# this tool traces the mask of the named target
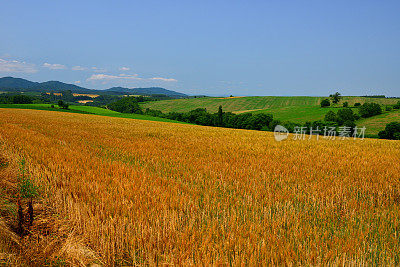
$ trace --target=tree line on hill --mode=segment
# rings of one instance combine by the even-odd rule
[[[73,104],[81,104],[77,101],[86,100],[91,100],[84,105],[91,106],[102,107],[114,102],[124,97],[119,95],[99,95],[95,97],[91,97],[87,95],[74,95],[71,90],[66,90],[59,93],[50,92],[50,93],[43,92],[37,95],[28,95],[20,93],[0,93],[0,104],[57,104],[61,99],[64,103]],[[147,96],[137,96],[136,98],[138,102],[153,101],[172,99],[172,98],[163,94],[155,94]]]
[[[284,121],[274,120],[272,114],[261,113],[257,114],[247,113],[239,114],[235,114],[231,112],[224,112],[221,105],[216,113],[210,113],[204,108],[200,108],[187,112],[174,112],[164,113],[158,110],[148,109],[143,110],[138,103],[142,101],[136,97],[124,97],[115,102],[108,105],[108,108],[117,112],[142,114],[157,117],[201,125],[242,129],[258,130],[273,131],[276,125],[283,125],[288,131],[293,133],[297,127],[303,127],[306,134],[310,133],[311,129],[318,129],[322,131],[325,128],[336,129],[345,126],[352,135],[356,128],[356,121],[362,117],[366,118],[377,115],[382,114],[382,109],[380,105],[375,103],[367,103],[356,105],[358,108],[358,113],[355,113],[352,109],[348,107],[348,103],[343,105],[344,107],[336,112],[330,111],[325,115],[324,120],[313,121],[302,124]],[[391,139],[398,136],[392,133],[392,129],[398,129],[392,125],[382,133],[380,133],[379,137]],[[334,94],[332,97],[340,100],[340,94]],[[400,106],[400,102],[393,106],[397,110]]]
[[[221,105],[219,108],[217,113],[210,113],[204,108],[200,108],[187,112],[174,112],[164,113],[160,111],[147,108],[147,109],[143,111],[139,104],[137,97],[124,97],[113,103],[108,105],[108,108],[117,112],[142,114],[157,117],[165,118],[173,120],[207,126],[211,126],[233,128],[241,129],[264,130],[271,130],[271,123],[273,120],[273,115],[264,113],[256,114],[248,113],[240,114],[236,114],[229,112],[224,112]]]
[[[356,113],[348,106],[348,102],[343,102],[343,108],[336,112],[332,111],[327,112],[323,121],[319,120],[302,124],[290,122],[284,122],[273,119],[273,115],[264,113],[254,114],[250,113],[236,114],[229,112],[224,112],[221,105],[216,113],[210,113],[204,108],[200,108],[187,112],[174,112],[164,113],[158,110],[149,109],[143,110],[138,103],[149,101],[156,101],[158,98],[141,96],[135,97],[125,97],[105,95],[101,95],[95,98],[98,102],[92,105],[101,104],[112,110],[124,113],[132,113],[141,114],[201,125],[242,129],[260,130],[271,131],[279,124],[287,128],[290,132],[294,132],[296,127],[304,127],[306,133],[310,133],[310,129],[336,128],[343,126],[348,127],[352,134],[356,126],[355,121],[361,118],[366,118],[382,114],[382,106],[376,103],[355,103],[354,107],[358,107],[358,113]],[[65,91],[59,95],[43,93],[41,96],[31,96],[20,94],[0,94],[0,104],[21,104],[44,103],[58,103],[59,108],[68,109],[70,101],[93,99],[88,96],[74,96],[71,91]],[[400,123],[393,122],[387,125],[385,129],[379,133],[379,137],[387,139],[400,139]],[[337,103],[341,100],[341,96],[339,92],[331,95],[332,102]],[[400,109],[400,101],[392,106],[386,106],[386,111],[393,109]],[[321,107],[330,106],[330,99],[325,99],[321,101]]]
[[[344,109],[338,110],[338,112],[329,111],[325,116],[325,121],[337,123],[338,125],[351,126],[349,127],[355,126],[355,121],[362,117],[363,118],[367,118],[382,114],[384,112],[380,104],[374,103],[365,103],[361,105],[361,103],[355,103],[354,106],[358,108],[358,114],[354,113],[349,107],[349,103],[344,101],[343,105]],[[379,138],[383,139],[387,139],[400,140],[400,122],[392,122],[387,124],[384,130],[378,133]],[[331,94],[330,97],[333,103],[338,104],[342,97],[340,93],[336,92],[335,94]],[[393,109],[400,109],[400,100],[396,104],[392,105],[388,105],[385,107],[385,111],[390,111]],[[326,98],[320,102],[321,107],[330,107],[330,99]],[[376,95],[374,96],[365,96],[363,97],[386,98],[384,95]]]

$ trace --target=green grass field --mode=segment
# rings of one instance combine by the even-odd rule
[[[309,107],[318,107],[322,99],[327,97],[309,97],[301,96],[287,97],[265,96],[256,96],[252,97],[234,97],[230,98],[210,97],[200,98],[184,99],[166,100],[142,103],[143,108],[149,108],[162,111],[163,112],[186,112],[198,108],[205,108],[210,112],[217,112],[219,106],[221,105],[224,111],[228,111],[236,113],[251,112],[257,111],[260,112],[270,112],[276,108]],[[359,97],[353,97],[349,96],[342,99],[339,106],[344,102],[348,101],[350,106],[352,106],[358,102],[362,104],[366,102],[373,102],[381,104],[396,104],[400,99],[371,98]],[[294,114],[299,111],[297,110],[293,109]]]
[[[357,125],[360,126],[365,126],[367,134],[374,136],[378,136],[376,135],[385,128],[386,124],[390,123],[391,122],[400,122],[400,110],[396,110],[398,111],[393,111],[389,112],[376,116],[364,119],[361,119],[357,121]]]
[[[249,112],[254,113],[269,113],[273,115],[275,119],[283,121],[289,121],[301,124],[310,121],[323,120],[326,113],[331,110],[336,111],[342,107],[343,102],[349,102],[350,107],[357,111],[354,107],[354,103],[365,103],[372,102],[384,105],[392,105],[397,103],[400,99],[372,98],[348,96],[343,98],[339,104],[326,108],[320,108],[320,101],[327,97],[285,97],[263,96],[257,97],[242,97],[224,98],[212,97],[189,99],[165,100],[161,101],[149,102],[142,104],[142,108],[150,108],[167,112],[186,112],[198,108],[205,108],[210,112],[216,112],[221,104],[224,111],[229,111],[237,114]],[[384,129],[386,124],[393,121],[400,121],[400,113],[396,111],[390,111],[378,116],[357,121],[357,126],[366,126],[368,135],[372,137],[377,137],[378,132]]]
[[[327,112],[332,111],[337,112],[339,107],[322,108],[318,106],[289,106],[287,107],[283,107],[271,108],[267,110],[261,110],[252,112],[253,114],[262,113],[268,113],[273,114],[274,118],[281,121],[288,121],[302,123],[309,121],[323,120],[324,117]]]
[[[220,103],[225,103],[228,108],[224,108],[225,111],[233,111],[236,113],[242,113],[246,112],[259,113],[267,112],[273,114],[274,118],[283,121],[289,121],[302,124],[308,121],[322,120],[327,112],[331,110],[336,111],[343,106],[339,105],[335,107],[321,108],[318,102],[323,98],[313,97],[245,97],[241,98],[210,98],[192,99],[166,100],[147,103],[141,106],[155,108],[165,106],[164,112],[171,111],[183,112],[187,111],[206,106],[207,110],[211,112],[217,111],[218,107]],[[91,114],[105,116],[165,122],[184,123],[167,119],[137,114],[126,114],[106,109],[96,107],[75,105],[71,105],[69,110],[59,109],[58,107],[52,108],[50,104],[0,104],[0,108],[36,109],[63,112]],[[400,121],[400,111],[390,111],[380,115],[365,119],[361,119],[357,121],[357,125],[366,127],[368,136],[377,137],[378,132],[384,129],[387,123],[395,121]],[[383,104],[396,104],[399,99],[364,98],[360,97],[345,97],[340,103],[348,101],[351,107],[357,102],[363,103],[368,102],[373,102]],[[173,108],[172,103],[178,103],[176,108]],[[264,107],[269,105],[269,108],[262,109],[257,107]]]
[[[115,117],[137,119],[142,120],[157,121],[179,123],[185,123],[183,122],[175,121],[167,119],[137,114],[127,114],[121,113],[114,111],[101,108],[88,106],[70,105],[68,110],[57,108],[59,107],[51,108],[51,104],[0,104],[0,108],[9,108],[30,109],[45,110],[59,112],[81,113],[86,114],[91,114],[95,115]]]

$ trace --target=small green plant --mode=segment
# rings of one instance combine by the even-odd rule
[[[49,261],[47,258],[45,261],[44,266],[55,267],[61,266],[65,266],[67,265],[65,259],[64,259],[60,257],[56,256],[53,260]]]
[[[5,160],[1,158],[0,159],[0,168],[7,167],[8,166],[8,162]]]
[[[38,187],[31,181],[30,177],[26,175],[26,166],[25,168],[26,162],[24,158],[23,158],[20,163],[20,169],[21,175],[18,180],[18,189],[19,197],[25,199],[30,198],[34,198],[38,196]]]
[[[32,181],[29,176],[26,175],[26,168],[25,166],[26,162],[24,158],[20,161],[20,167],[21,175],[18,180],[18,186],[17,184],[18,190],[17,196],[18,202],[18,224],[17,233],[22,236],[26,233],[23,226],[24,222],[24,215],[22,207],[22,203],[24,199],[28,199],[28,210],[29,226],[32,226],[34,218],[33,203],[33,199],[38,196],[38,188]]]

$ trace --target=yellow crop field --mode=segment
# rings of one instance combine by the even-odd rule
[[[58,227],[57,235],[51,235],[52,240],[43,251],[51,251],[49,247],[54,246],[59,248],[45,254],[50,260],[59,257],[68,264],[141,265],[171,264],[186,265],[241,265],[273,264],[278,265],[373,264],[400,265],[400,142],[374,139],[356,140],[290,140],[276,142],[272,133],[257,131],[218,128],[98,116],[92,115],[34,110],[0,109],[0,155],[16,166],[24,158],[28,175],[40,189],[41,209],[51,210],[52,227]],[[36,243],[31,240],[27,249],[33,250]],[[41,222],[36,218],[34,225]]]

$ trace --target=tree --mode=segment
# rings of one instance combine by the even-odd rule
[[[386,125],[385,130],[379,132],[378,134],[379,138],[384,139],[400,140],[400,122],[392,122]]]
[[[63,109],[68,109],[69,108],[69,104],[63,101],[64,100],[59,100],[58,102],[58,106]]]
[[[348,102],[344,102],[343,105],[343,107],[348,107],[349,105],[349,103]]]
[[[268,128],[264,127],[263,130],[269,130],[273,131],[274,130],[276,126],[281,124],[281,121],[279,120],[273,120],[269,123]]]
[[[16,95],[12,97],[12,100],[13,104],[31,104],[32,102],[32,98],[28,96],[24,95]]]
[[[108,108],[115,111],[123,113],[131,113],[142,114],[143,112],[138,103],[136,98],[134,97],[124,97],[108,105]]]
[[[359,107],[359,110],[360,116],[366,118],[381,114],[382,113],[382,109],[380,105],[376,103],[364,103],[363,105]]]
[[[65,107],[64,106],[64,101],[63,100],[59,100],[58,102],[58,106],[61,108]]]
[[[65,90],[67,91],[62,91],[62,97],[64,101],[74,101],[74,97],[72,91],[70,90]]]
[[[332,102],[335,104],[337,104],[340,100],[342,97],[340,93],[338,92],[336,92],[336,93],[329,96],[332,98]]]
[[[343,125],[345,121],[355,121],[355,117],[353,112],[354,111],[349,108],[346,108],[338,110],[337,115],[337,121],[339,125]]]
[[[263,129],[264,127],[268,127],[269,125],[273,120],[273,116],[269,114],[264,113],[260,113],[252,116],[248,119],[246,128],[248,129],[259,130]]]
[[[358,102],[354,104],[354,107],[362,106],[360,105],[362,104]]]
[[[325,116],[324,120],[327,121],[333,122],[337,122],[337,117],[335,113],[336,112],[330,111],[325,115]]]
[[[220,104],[218,111],[217,126],[223,126],[223,112],[222,107]]]
[[[344,121],[343,126],[347,126],[346,127],[350,128],[351,135],[355,134],[354,133],[354,131],[356,126],[355,122],[351,120],[346,120],[348,121]]]
[[[323,99],[320,104],[322,108],[323,107],[327,107],[330,106],[330,100],[328,99]]]

